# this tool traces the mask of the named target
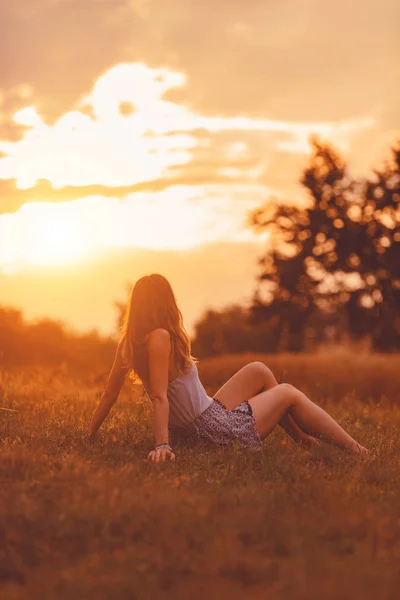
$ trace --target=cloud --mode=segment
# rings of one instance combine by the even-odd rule
[[[128,1],[98,2],[91,0],[84,0],[77,2],[55,2],[51,0],[20,0],[16,2],[2,2],[0,6],[0,63],[1,87],[7,92],[22,84],[28,84],[33,90],[34,101],[50,121],[55,120],[62,114],[74,107],[76,99],[82,96],[103,71],[113,65],[126,59],[126,44],[131,38],[132,33],[140,35],[141,20]]]
[[[18,188],[16,179],[0,180],[0,212],[7,213],[15,212],[22,206],[27,203],[36,202],[67,202],[91,196],[112,197],[121,198],[132,192],[143,190],[143,184],[109,187],[101,185],[75,186],[65,186],[61,188],[54,188],[50,181],[43,179],[38,180],[36,184],[32,188],[22,189]],[[171,182],[158,180],[152,183],[152,187],[153,191],[167,187]],[[146,187],[151,184],[145,183]]]
[[[191,3],[181,0],[23,0],[0,4],[0,212],[16,211],[26,202],[49,201],[60,202],[94,196],[124,198],[134,192],[160,192],[171,186],[228,186],[232,183],[264,186],[265,195],[298,196],[298,179],[306,160],[309,132],[317,133],[333,142],[345,154],[357,174],[365,172],[376,161],[400,131],[400,114],[396,105],[400,82],[396,74],[399,43],[395,25],[400,6],[394,0],[339,2],[329,5],[312,0],[277,1],[249,0],[245,6],[238,0]]]
[[[53,124],[46,123],[34,106],[25,106],[13,115],[14,122],[25,128],[25,134],[21,140],[0,142],[0,175],[3,212],[32,199],[66,199],[100,192],[109,188],[116,188],[114,194],[121,197],[141,184],[157,186],[157,181],[175,183],[205,183],[233,181],[259,182],[264,170],[262,152],[307,153],[309,134],[315,133],[328,138],[345,149],[354,133],[373,125],[371,118],[337,123],[298,123],[246,117],[205,116],[164,98],[168,90],[186,85],[186,76],[182,73],[165,68],[153,69],[141,63],[119,65],[109,70],[96,81],[90,94],[81,99],[80,105],[84,110],[74,110],[63,115]],[[16,181],[17,185],[4,183],[7,179]]]
[[[75,107],[76,100],[82,97],[103,72],[119,62],[144,62],[153,67],[163,65],[190,74],[187,89],[172,92],[175,98],[203,114],[243,115],[295,121],[352,119],[360,115],[369,115],[381,105],[395,106],[400,84],[396,75],[400,42],[397,33],[400,11],[398,0],[359,0],[328,3],[317,0],[248,0],[245,4],[239,0],[205,0],[197,3],[184,0],[82,0],[77,1],[21,0],[0,3],[0,69],[2,86],[6,91],[26,82],[34,89],[34,100],[47,120],[51,121]]]
[[[400,42],[396,32],[400,11],[397,0],[383,0],[379,4],[373,0],[356,0],[350,4],[344,0],[328,3],[315,0],[285,0],[239,2],[202,2],[192,12],[192,18],[188,17],[185,0],[176,0],[165,4],[165,19],[167,10],[174,16],[166,21],[173,24],[164,30],[163,40],[175,48],[178,66],[192,75],[187,93],[192,105],[202,112],[222,112],[226,114],[269,115],[276,119],[310,120],[327,120],[350,119],[356,115],[369,114],[381,103],[394,104],[393,92],[399,89],[399,82],[396,76]]]

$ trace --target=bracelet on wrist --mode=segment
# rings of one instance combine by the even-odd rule
[[[162,449],[167,449],[171,451],[172,453],[172,449],[170,445],[168,444],[160,444],[155,447],[155,451]]]

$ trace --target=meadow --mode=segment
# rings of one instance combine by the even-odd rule
[[[198,370],[209,395],[213,395],[229,376],[250,360],[262,360],[274,370],[278,380],[294,384],[323,406],[363,444],[377,452],[375,460],[360,460],[324,446],[311,453],[295,445],[278,427],[264,442],[262,455],[204,447],[177,446],[177,462],[158,465],[148,463],[146,457],[154,442],[149,421],[150,405],[140,386],[127,382],[112,413],[93,445],[85,441],[86,426],[103,389],[107,373],[74,374],[66,369],[33,368],[3,371],[0,375],[0,408],[0,426],[0,597],[6,600],[39,599],[115,600],[229,598],[320,600],[394,600],[399,598],[400,580],[400,395],[400,356],[332,353],[328,355],[239,355],[201,361]]]

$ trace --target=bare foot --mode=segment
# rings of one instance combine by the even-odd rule
[[[377,456],[365,447],[357,443],[353,448],[354,453],[366,458],[374,458]]]

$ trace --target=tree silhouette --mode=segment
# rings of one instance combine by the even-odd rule
[[[400,220],[400,149],[395,147],[392,152],[392,159],[379,171],[375,171],[373,180],[357,181],[351,178],[344,162],[333,148],[312,139],[313,152],[310,163],[303,173],[302,183],[309,192],[310,205],[304,208],[285,205],[266,205],[252,212],[250,222],[255,229],[269,232],[269,251],[260,261],[261,271],[252,309],[252,321],[257,322],[269,321],[276,331],[280,350],[299,350],[304,346],[308,324],[315,311],[342,315],[344,307],[347,318],[347,328],[354,337],[369,335],[376,349],[390,351],[400,348],[399,298],[400,284],[399,264]]]
[[[380,350],[393,351],[400,349],[400,144],[392,150],[392,159],[386,163],[382,169],[374,171],[374,178],[365,182],[364,199],[360,220],[364,235],[362,251],[358,255],[360,262],[360,269],[364,286],[353,293],[348,304],[350,320],[356,333],[361,330],[364,334],[366,326],[371,334],[374,347]]]

